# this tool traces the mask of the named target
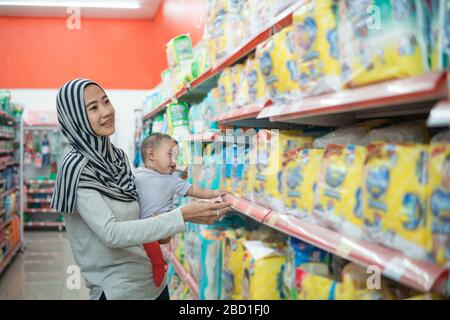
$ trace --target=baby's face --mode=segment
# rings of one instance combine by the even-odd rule
[[[176,145],[174,142],[167,139],[164,139],[156,150],[155,155],[155,159],[153,167],[157,171],[164,174],[172,174],[176,169],[176,160],[174,152],[174,148]]]

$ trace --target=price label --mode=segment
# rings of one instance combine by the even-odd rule
[[[278,216],[276,215],[274,215],[270,214],[268,220],[267,219],[267,224],[271,225],[275,225],[278,220]]]
[[[345,258],[349,256],[352,249],[345,241],[341,241],[341,242],[337,248],[337,254],[340,256]]]
[[[396,257],[395,257],[391,259],[390,259],[386,265],[384,269],[384,274],[388,277],[394,280],[399,281],[405,273],[407,269],[407,265],[404,260]]]

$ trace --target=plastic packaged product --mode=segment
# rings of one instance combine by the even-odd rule
[[[256,58],[259,62],[260,69],[264,77],[268,95],[273,101],[293,100],[302,96],[301,95],[299,84],[299,71],[298,60],[294,51],[295,43],[293,27],[288,26],[272,37],[274,38],[259,46],[256,51]]]
[[[249,58],[241,70],[240,79],[240,83],[236,83],[237,85],[236,92],[237,90],[235,101],[235,105],[238,107],[242,107],[247,105],[251,102],[249,98],[249,87],[248,78],[249,72],[251,65],[251,59]]]
[[[231,72],[232,76],[231,81],[231,95],[232,103],[230,106],[234,107],[238,107],[239,106],[238,99],[238,92],[239,88],[245,80],[245,66],[242,64],[237,64],[232,67]]]
[[[445,130],[436,134],[430,141],[431,144],[436,143],[450,143],[450,130]]]
[[[290,153],[285,160],[286,162],[283,166],[283,195],[284,203],[288,213],[312,222],[314,219],[312,214],[314,206],[314,197],[317,184],[317,180],[321,166],[324,150],[320,149],[301,149]]]
[[[348,145],[333,145],[329,144],[325,151],[317,184],[317,189],[315,197],[314,214],[320,219],[335,229],[344,234],[352,237],[361,238],[364,236],[362,229],[363,225],[363,207],[361,194],[362,184],[362,172],[366,154],[366,148],[362,146]]]
[[[403,123],[381,128],[374,129],[367,134],[361,141],[360,144],[367,145],[373,143],[381,142],[388,143],[427,143],[429,140],[429,134],[424,122],[413,122],[411,123]]]
[[[364,171],[363,208],[365,224],[372,240],[398,250],[413,258],[431,260],[431,219],[428,215],[426,205],[428,182],[428,146],[417,144],[394,145],[390,144],[375,144],[368,146],[368,154]]]
[[[229,300],[229,299],[236,300],[242,299],[244,265],[244,248],[243,243],[245,240],[245,229],[238,229],[236,230],[227,230],[223,232],[223,261],[222,284],[222,299]]]
[[[178,141],[184,140],[190,137],[188,116],[189,110],[189,104],[182,102],[174,103],[168,105],[167,109],[167,113],[169,126],[169,133],[172,137]]]
[[[431,213],[432,223],[434,259],[436,263],[450,267],[450,142],[446,143],[434,143],[430,145],[430,166],[429,170],[430,178],[429,199],[428,203],[429,207],[428,209]]]
[[[152,124],[152,128],[151,132],[153,133],[157,133],[162,132],[164,118],[163,114],[158,115],[160,116],[155,117],[155,119]]]
[[[284,290],[286,298],[296,300],[298,292],[297,287],[297,276],[300,268],[306,264],[313,262],[314,263],[324,263],[324,269],[328,269],[326,265],[328,261],[329,255],[328,253],[302,241],[295,238],[289,238],[288,245],[286,249],[286,256],[287,260],[284,268],[283,277]]]
[[[347,127],[343,127],[332,131],[326,134],[315,139],[313,144],[314,148],[325,148],[329,144],[336,144],[340,145],[347,144],[351,144],[360,145],[368,133],[373,129],[390,122],[387,120],[381,119],[379,120],[371,120],[351,126]]]
[[[282,268],[286,261],[285,256],[275,248],[267,244],[260,241],[244,241],[243,245],[245,246],[244,260],[243,289],[243,299],[250,300],[277,300],[284,299],[284,296],[281,285],[281,280]]]
[[[248,71],[247,77],[248,85],[248,103],[261,103],[265,102],[268,98],[266,89],[265,80],[261,71],[260,65],[260,61],[257,59],[249,59],[247,63]]]
[[[203,300],[216,300],[220,299],[222,274],[222,242],[220,237],[220,233],[216,230],[203,230],[200,234],[201,248],[201,271],[199,285],[199,298]]]
[[[431,66],[432,70],[441,70],[447,68],[449,65],[448,61],[450,54],[450,1],[446,0],[430,0],[431,12],[431,31],[430,29],[431,37],[430,41],[431,43]]]
[[[253,183],[255,182],[255,178],[256,170],[255,164],[251,159],[250,151],[248,151],[248,152],[245,156],[245,162],[243,168],[241,184],[239,190],[239,195],[251,201],[254,201],[253,192]]]
[[[297,278],[299,291],[297,297],[298,300],[335,300],[335,293],[340,284],[337,282],[325,277],[309,273],[304,271],[300,269],[297,274]]]
[[[299,130],[283,130],[278,133],[265,130],[261,130],[258,134],[258,163],[256,167],[256,181],[254,187],[263,188],[254,194],[260,202],[280,212],[284,211],[282,183],[283,173],[282,168],[285,156],[289,151],[303,148],[312,147],[313,137],[303,135],[303,132]]]
[[[423,32],[424,15],[420,13],[420,0],[365,0],[363,1],[339,1],[338,26],[339,49],[344,83],[348,86],[359,86],[394,78],[410,77],[420,75],[428,70],[427,52]]]
[[[172,67],[180,63],[180,62],[193,59],[193,55],[192,42],[189,34],[183,34],[185,35],[180,35],[172,39],[167,43],[166,48],[168,63],[169,66]]]
[[[233,103],[232,86],[232,73],[230,68],[225,68],[222,72],[220,77],[218,81],[218,86],[220,98],[220,104],[222,108],[222,112],[227,110],[231,107]]]
[[[327,0],[323,1],[308,1],[293,14],[293,23],[296,45],[296,51],[299,57],[299,81],[301,86],[301,90],[304,95],[312,95],[338,91],[341,86],[341,68],[339,60],[339,44],[337,34],[337,1],[333,0]]]

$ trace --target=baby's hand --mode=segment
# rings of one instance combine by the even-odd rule
[[[215,190],[214,193],[215,197],[220,197],[221,199],[227,194],[229,193],[227,191],[219,190]]]
[[[159,244],[165,245],[170,243],[171,239],[171,237],[167,237],[169,238],[161,239],[157,242],[159,242]]]

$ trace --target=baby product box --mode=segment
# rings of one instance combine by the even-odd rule
[[[373,144],[368,147],[368,154],[364,170],[363,209],[367,228],[373,240],[401,251],[412,258],[431,259],[431,218],[427,212],[426,206],[428,182],[428,146],[419,144]]]
[[[428,70],[428,63],[427,50],[423,32],[424,15],[420,12],[421,8],[421,0],[364,0],[362,1],[339,1],[338,10],[338,38],[343,80],[346,86],[359,86],[389,79],[418,76]]]
[[[337,230],[352,237],[363,238],[362,228],[363,224],[363,210],[361,193],[362,185],[362,175],[363,167],[366,155],[366,148],[362,146],[350,145],[335,145],[329,144],[326,149],[323,158],[322,165],[318,179],[317,188],[315,197],[314,214],[319,218]]]

